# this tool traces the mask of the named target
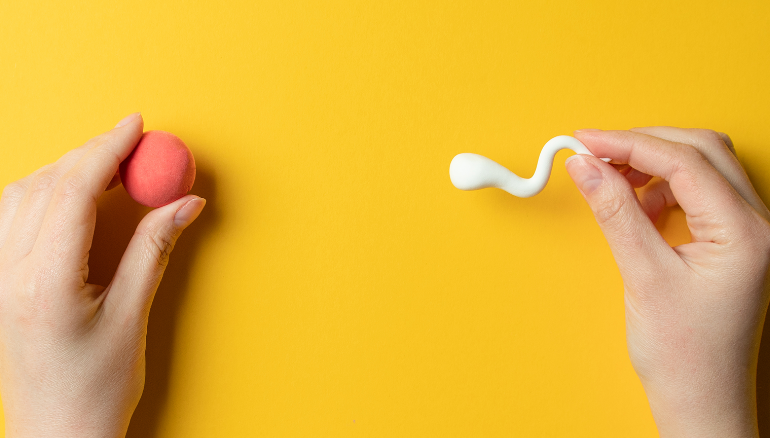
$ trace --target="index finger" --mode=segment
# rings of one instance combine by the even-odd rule
[[[143,122],[141,115],[137,113],[129,116],[110,131],[97,137],[93,140],[96,144],[58,181],[34,250],[52,249],[51,256],[57,258],[57,264],[72,262],[76,264],[78,269],[82,268],[91,246],[96,219],[96,200],[106,189],[116,173],[120,162],[127,158],[142,136]]]
[[[720,228],[713,226],[740,220],[739,209],[724,207],[740,205],[748,206],[727,181],[708,161],[700,152],[690,145],[670,141],[641,133],[626,131],[576,131],[575,136],[582,142],[597,156],[612,158],[613,162],[630,164],[634,168],[647,174],[660,177],[668,181],[676,200],[688,216],[688,222],[694,241],[717,241],[724,238],[719,232]]]

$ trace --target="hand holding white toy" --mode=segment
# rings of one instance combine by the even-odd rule
[[[450,178],[454,186],[462,190],[475,190],[492,187],[499,188],[517,197],[531,197],[541,192],[544,188],[550,176],[555,154],[562,149],[569,149],[579,154],[594,155],[579,141],[573,137],[562,135],[553,138],[545,144],[540,154],[534,175],[528,179],[521,178],[503,166],[483,156],[470,153],[463,153],[455,156],[450,165]]]

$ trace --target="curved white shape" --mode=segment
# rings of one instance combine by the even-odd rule
[[[531,197],[541,192],[544,188],[550,176],[555,154],[561,149],[570,149],[578,154],[593,155],[580,141],[573,137],[562,135],[549,140],[544,146],[539,157],[534,175],[528,179],[521,178],[503,166],[490,159],[480,155],[469,153],[463,153],[455,156],[450,164],[450,178],[454,186],[462,190],[475,190],[492,187],[501,189],[517,197]]]

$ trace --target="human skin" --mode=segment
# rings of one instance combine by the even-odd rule
[[[770,258],[770,213],[757,195],[731,149],[729,138],[712,131],[661,127],[619,131],[580,131],[575,134],[596,156],[613,158],[614,166],[588,155],[568,159],[567,169],[591,207],[618,263],[625,287],[628,346],[631,360],[647,393],[655,420],[662,437],[757,437],[755,391],[757,351],[768,298],[764,287]],[[132,114],[116,128],[64,156],[61,160],[7,187],[0,199],[0,377],[7,437],[123,437],[144,385],[144,350],[148,311],[176,238],[202,211],[206,201],[191,195],[149,213],[141,223],[108,287],[87,284],[89,251],[95,223],[96,199],[113,181],[119,164],[131,151],[142,135],[142,117]],[[685,211],[694,242],[670,248],[653,225],[663,208],[679,203]],[[644,187],[638,198],[633,187]]]
[[[759,344],[768,301],[766,284],[770,252],[770,212],[758,196],[735,155],[730,137],[713,131],[660,127],[651,127],[620,131],[579,130],[574,134],[597,157],[610,157],[613,165],[587,155],[570,157],[565,166],[591,208],[608,242],[624,282],[627,343],[630,358],[644,388],[661,437],[757,437],[756,390],[756,370]],[[692,242],[671,248],[653,225],[664,207],[678,205],[685,211]]]
[[[105,287],[88,283],[88,258],[94,232],[98,197],[107,188],[119,183],[116,174],[119,163],[129,155],[142,135],[143,123],[140,114],[131,114],[110,131],[69,152],[56,162],[6,187],[0,200],[0,379],[7,437],[125,437],[130,418],[140,398],[144,386],[146,329],[151,304],[174,244],[181,232],[198,217],[206,201],[191,195],[152,211],[142,220],[128,246],[111,283]]]

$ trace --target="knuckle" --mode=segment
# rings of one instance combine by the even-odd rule
[[[597,222],[601,225],[609,223],[622,217],[623,212],[627,209],[630,200],[628,194],[623,194],[619,195],[615,195],[607,196],[593,209]]]
[[[722,138],[718,132],[714,130],[710,129],[695,129],[695,132],[697,135],[705,140],[716,142],[721,142]]]
[[[53,190],[56,185],[58,179],[54,172],[49,170],[46,170],[37,175],[33,180],[30,186],[30,190],[32,194],[43,193],[47,193]]]
[[[26,187],[22,182],[16,181],[5,186],[2,192],[1,199],[5,201],[18,201],[23,197],[26,192]]]
[[[81,177],[75,174],[68,174],[63,176],[57,185],[58,195],[65,200],[79,197],[83,192],[83,182]]]
[[[699,150],[695,146],[688,144],[680,144],[680,146],[676,152],[679,157],[679,162],[683,165],[687,163],[694,162],[704,158],[703,157]]]
[[[717,132],[718,136],[719,136],[721,141],[729,148],[732,146],[732,141],[731,136],[724,132]]]
[[[37,324],[48,312],[51,306],[51,297],[46,286],[45,274],[36,270],[28,271],[19,278],[20,282],[20,287],[16,289],[14,296],[14,307],[16,307],[16,313],[20,323],[33,323]]]
[[[173,250],[176,241],[175,236],[169,234],[161,231],[143,233],[143,240],[146,252],[150,258],[156,262],[159,267],[166,267],[169,261],[170,255]]]
[[[109,132],[101,135],[93,139],[94,141],[94,146],[90,148],[89,152],[87,154],[88,157],[94,158],[100,161],[109,162],[110,165],[119,165],[121,161],[121,157],[115,152],[115,145],[117,141]]]
[[[108,137],[109,131],[100,134],[87,140],[79,149],[83,150],[87,153],[103,145]]]
[[[719,150],[730,151],[730,147],[728,144],[729,137],[725,134],[709,129],[697,129],[696,132],[697,137],[701,140],[700,145],[704,151]]]
[[[109,148],[105,149],[105,155],[106,155],[105,159],[109,162],[111,166],[117,169],[121,163],[121,158],[116,151],[112,148]]]
[[[58,159],[55,165],[61,168],[71,168],[79,159],[82,155],[81,147],[71,150],[67,152]]]
[[[702,153],[694,146],[686,144],[679,144],[678,148],[674,152],[674,153],[670,158],[673,170],[672,175],[678,175],[679,178],[689,179],[694,178],[693,170],[708,162]]]

